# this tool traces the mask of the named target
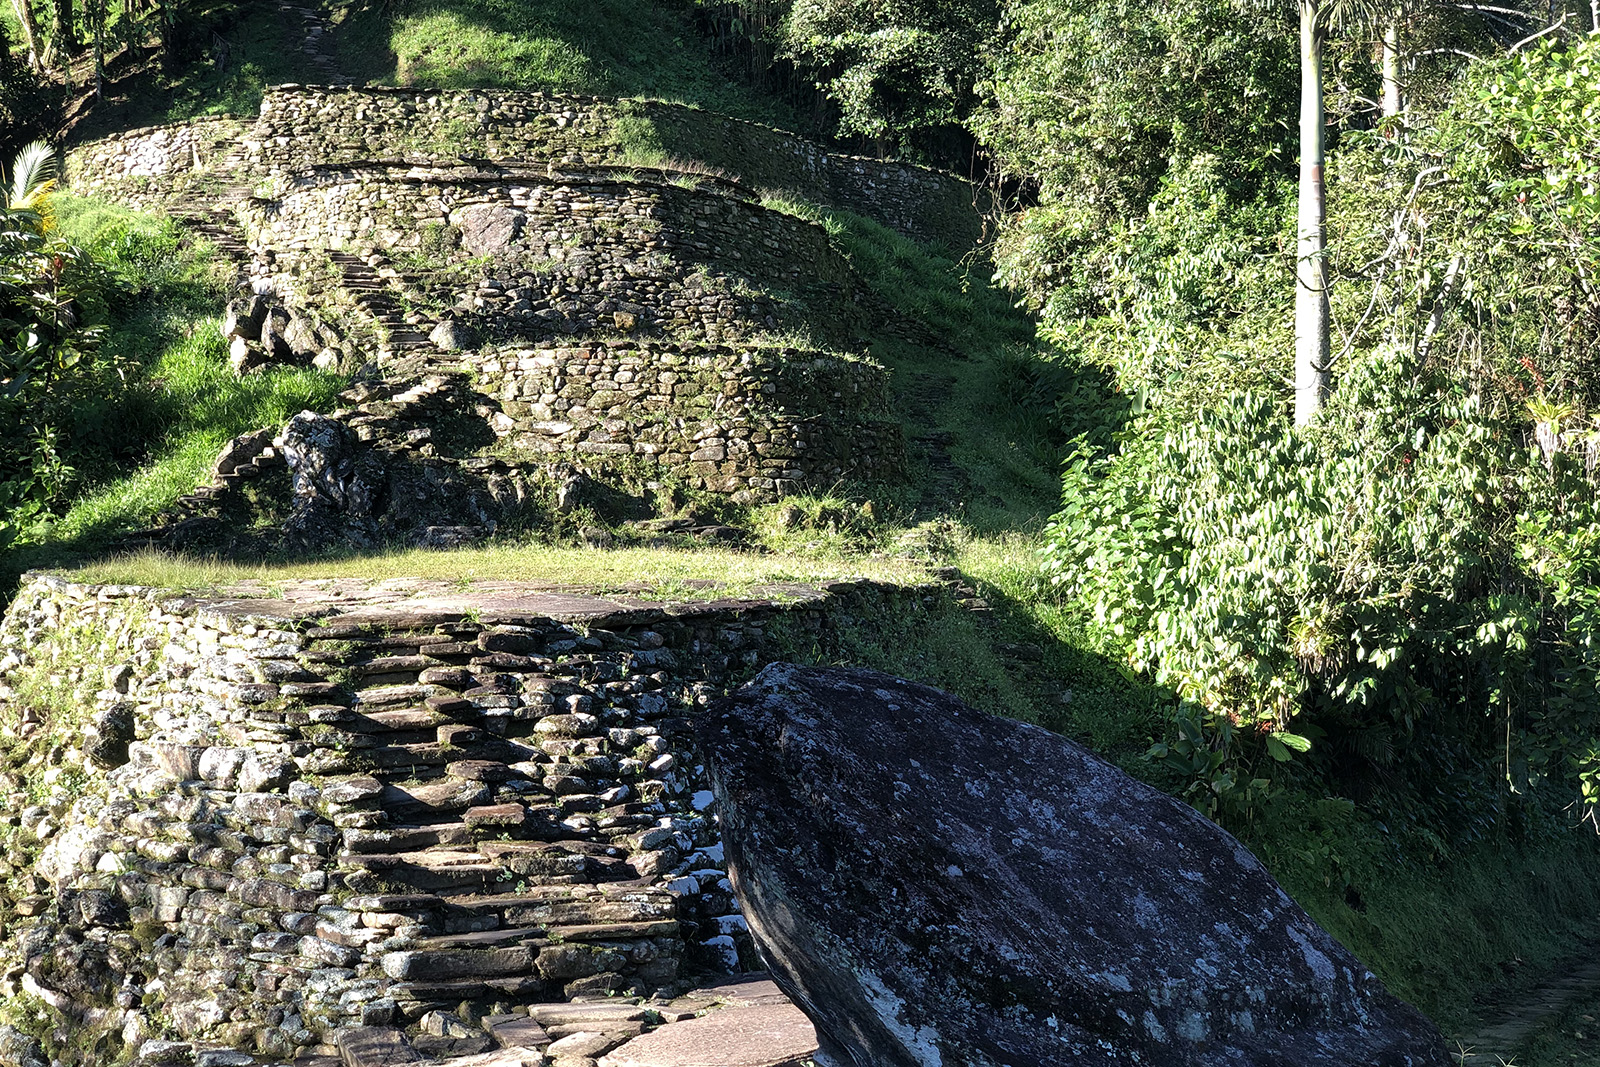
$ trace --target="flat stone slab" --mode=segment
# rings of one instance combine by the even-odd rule
[[[745,1007],[790,1004],[790,1000],[766,973],[762,972],[742,976],[716,985],[698,988],[685,993],[682,999],[703,999],[728,1005]]]
[[[391,1067],[395,1065],[420,1063],[421,1059],[400,1031],[385,1027],[360,1027],[342,1032],[335,1041],[344,1067]]]
[[[342,627],[390,626],[400,619],[411,625],[433,625],[457,622],[469,615],[491,624],[551,620],[599,625],[643,624],[670,616],[694,615],[707,609],[752,608],[778,602],[789,604],[825,599],[829,583],[807,584],[779,582],[752,587],[746,596],[734,599],[681,601],[646,599],[652,587],[640,582],[628,592],[647,595],[601,595],[557,582],[474,581],[469,592],[449,580],[414,578],[373,581],[343,578],[310,578],[273,582],[246,580],[224,587],[213,595],[180,598],[183,602],[216,614],[268,621],[316,619]]]
[[[543,1027],[579,1025],[596,1030],[603,1030],[610,1026],[644,1019],[646,1009],[636,1001],[623,1000],[600,1002],[581,1002],[531,1005],[528,1016]]]
[[[502,1048],[532,1050],[540,1049],[551,1043],[551,1037],[537,1021],[527,1016],[513,1016],[511,1017],[492,1017],[484,1020],[484,1027]]]
[[[600,1067],[797,1067],[817,1053],[816,1033],[809,1019],[790,1003],[778,1003],[725,1008],[689,1021],[668,1025],[627,1042],[599,1060]]]
[[[529,1048],[503,1048],[492,1051],[438,1061],[440,1067],[545,1067],[545,1058],[539,1051]]]

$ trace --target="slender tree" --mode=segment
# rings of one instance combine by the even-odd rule
[[[1295,425],[1309,424],[1324,404],[1331,384],[1328,279],[1326,263],[1325,117],[1322,66],[1325,32],[1317,0],[1299,0],[1301,85],[1300,106],[1300,153],[1297,222],[1295,328]]]
[[[1385,5],[1375,0],[1297,0],[1301,67],[1300,123],[1300,155],[1297,220],[1295,329],[1295,423],[1302,426],[1314,420],[1331,389],[1329,277],[1326,260],[1326,188],[1324,175],[1326,126],[1322,61],[1329,30],[1334,26],[1371,25],[1385,14]]]
[[[39,34],[35,17],[32,8],[31,0],[12,0],[13,7],[17,14],[28,53],[29,66],[37,71],[42,68],[41,52],[38,44]]]
[[[1381,71],[1382,87],[1380,105],[1380,113],[1383,118],[1397,117],[1404,108],[1401,79],[1401,9],[1395,8],[1385,20],[1381,45]]]
[[[81,46],[76,34],[76,20],[73,0],[53,0],[52,31],[52,48],[66,60],[80,51]]]

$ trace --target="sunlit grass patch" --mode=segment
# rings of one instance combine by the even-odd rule
[[[667,597],[736,596],[765,585],[790,583],[805,584],[860,578],[904,584],[927,581],[926,569],[912,560],[882,558],[832,559],[724,549],[623,548],[606,550],[529,544],[440,551],[410,548],[371,553],[345,553],[297,562],[223,560],[146,550],[115,556],[63,572],[76,580],[93,583],[124,584],[197,592],[222,589],[241,581],[279,583],[305,579],[339,578],[373,583],[403,579],[419,579],[452,584],[462,593],[510,581],[541,587]]]
[[[390,41],[398,61],[397,77],[402,83],[454,88],[482,87],[537,88],[560,91],[579,91],[597,89],[599,80],[588,56],[561,38],[537,31],[509,32],[492,28],[472,19],[465,11],[435,10],[400,20]]]

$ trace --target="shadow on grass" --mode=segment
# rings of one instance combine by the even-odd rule
[[[174,122],[202,115],[232,114],[249,117],[258,113],[264,87],[284,82],[316,82],[321,76],[302,49],[297,19],[289,19],[274,5],[228,0],[189,14],[189,35],[199,43],[190,49],[189,59],[176,67],[161,62],[154,51],[124,52],[112,65],[112,77],[105,83],[104,96],[73,129],[73,140],[82,141],[130,128]]]
[[[651,0],[591,0],[583,5],[560,0],[354,0],[342,6],[335,38],[339,61],[346,75],[358,80],[449,89],[504,88],[626,96],[649,96],[686,102],[738,117],[791,125],[798,119],[784,106],[751,90],[720,70],[685,7]]]

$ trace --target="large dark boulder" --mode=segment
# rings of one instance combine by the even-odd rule
[[[843,1067],[1037,1067],[1144,1064],[1219,1067],[1446,1067],[1452,1062],[1436,1029],[1421,1014],[1387,993],[1374,976],[1291,901],[1245,847],[1189,808],[1045,730],[984,714],[939,691],[873,672],[774,665],[701,719],[733,885],[776,980],[816,1023],[823,1061]]]

